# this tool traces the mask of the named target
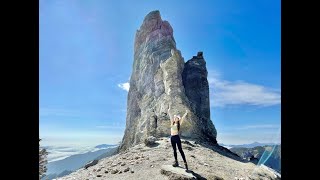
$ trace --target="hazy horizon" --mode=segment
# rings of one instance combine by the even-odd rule
[[[44,137],[41,142],[41,147],[46,147],[47,151],[49,152],[48,157],[48,162],[51,162],[61,160],[73,155],[86,153],[86,152],[98,150],[95,146],[103,144],[114,145],[119,145],[120,141],[114,140],[112,140],[110,144],[108,141],[103,141],[108,139],[106,138],[88,138],[89,141],[84,141],[84,140],[80,138],[68,139],[62,139],[48,138]],[[237,144],[231,144],[227,143],[219,142],[219,144],[230,145],[238,145],[251,144],[256,142],[252,142]],[[264,143],[271,144],[273,143],[277,144],[281,143],[280,141],[274,142],[276,141],[271,141],[269,142],[257,142],[260,143]]]

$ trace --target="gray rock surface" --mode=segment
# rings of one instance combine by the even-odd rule
[[[196,73],[192,72],[192,68],[188,68],[184,73],[185,79],[183,83],[182,75],[184,71],[185,63],[180,51],[176,47],[176,43],[173,36],[173,30],[169,22],[161,20],[160,11],[151,11],[145,18],[140,28],[136,33],[134,45],[134,59],[131,77],[130,78],[130,88],[128,93],[127,104],[126,129],[119,150],[122,151],[126,150],[130,147],[144,141],[149,136],[159,137],[170,136],[170,121],[167,110],[171,103],[171,113],[182,116],[188,109],[190,113],[187,116],[185,121],[181,126],[181,136],[188,138],[197,139],[215,144],[216,142],[216,130],[210,118],[209,93],[208,85],[194,91],[185,89],[184,83],[187,88],[192,87],[187,85],[189,80],[196,79],[204,85],[206,81],[206,71],[204,59],[199,59],[200,66],[195,66],[200,70],[205,72]],[[189,100],[186,91],[189,95],[195,94],[203,100],[193,99]],[[197,63],[196,61],[191,61],[185,65],[188,67],[194,67],[188,64]],[[200,102],[205,102],[198,107],[196,107]],[[198,54],[199,58],[203,54]],[[205,92],[196,92],[201,90]]]
[[[193,56],[193,58],[186,62],[184,68],[182,76],[184,88],[185,88],[185,93],[189,100],[191,108],[195,114],[198,118],[198,123],[204,125],[201,130],[208,140],[215,139],[216,135],[216,130],[214,127],[210,118],[209,84],[207,78],[208,73],[206,67],[206,63],[203,57],[203,52],[198,52],[197,56]]]
[[[111,171],[111,174],[115,174],[119,172],[119,170],[117,169],[115,169]]]
[[[145,139],[145,145],[150,146],[155,145],[156,139],[155,137],[151,136],[149,136],[149,137]]]
[[[171,165],[165,165],[161,166],[161,174],[163,174],[170,177],[170,179],[193,180],[198,179],[191,173],[187,173],[184,168],[178,167],[174,167]]]

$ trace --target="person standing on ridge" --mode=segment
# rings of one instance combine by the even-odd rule
[[[170,106],[169,104],[168,112],[171,122],[171,142],[174,154],[175,162],[174,161],[173,167],[175,167],[179,166],[177,159],[177,151],[176,146],[178,146],[178,149],[181,155],[185,165],[186,171],[188,171],[188,166],[186,160],[185,155],[182,149],[181,140],[179,135],[180,127],[189,111],[187,109],[185,113],[181,118],[179,115],[174,115],[172,118],[172,114],[170,112]]]

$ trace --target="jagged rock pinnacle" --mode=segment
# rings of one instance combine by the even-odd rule
[[[134,53],[134,58],[132,72],[130,79],[130,88],[128,92],[126,126],[125,133],[120,148],[121,151],[125,150],[134,145],[144,141],[149,136],[159,137],[166,136],[170,136],[170,120],[167,110],[170,103],[171,105],[172,113],[181,116],[188,110],[190,111],[181,127],[181,136],[188,138],[198,139],[212,143],[216,143],[216,131],[210,117],[210,108],[208,99],[209,93],[208,85],[201,88],[202,93],[188,90],[189,86],[184,85],[195,76],[201,76],[201,81],[205,83],[207,71],[205,65],[200,67],[200,74],[195,73],[191,70],[185,71],[191,74],[191,77],[187,74],[183,77],[184,67],[189,67],[188,63],[185,63],[180,51],[176,47],[176,43],[173,36],[173,30],[169,22],[161,19],[160,11],[156,10],[147,14],[135,36]],[[205,103],[202,105],[196,100],[188,97],[187,92],[190,94],[197,94],[197,98],[202,98]],[[197,57],[203,60],[202,52],[199,52]],[[202,107],[195,107],[195,103]],[[203,115],[198,115],[202,112],[206,113]]]

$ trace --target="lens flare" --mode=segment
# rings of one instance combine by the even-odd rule
[[[251,173],[251,175],[254,174],[261,165],[264,165],[271,156],[273,152],[274,152],[276,147],[278,143],[281,143],[281,125],[278,131],[278,133],[276,133],[274,137],[273,137],[271,142],[275,143],[274,144],[273,146],[272,144],[272,148],[271,151],[266,149],[265,150],[263,154],[260,158],[256,168],[254,168],[254,169]]]
[[[266,163],[269,158],[270,158],[274,151],[276,147],[278,142],[280,142],[279,139],[280,141],[281,128],[282,127],[280,127],[277,134],[273,140],[272,142],[274,142],[274,146],[273,144],[272,147],[271,151],[270,151],[267,149],[266,148],[260,159],[259,160],[258,164],[256,165],[261,165]]]

